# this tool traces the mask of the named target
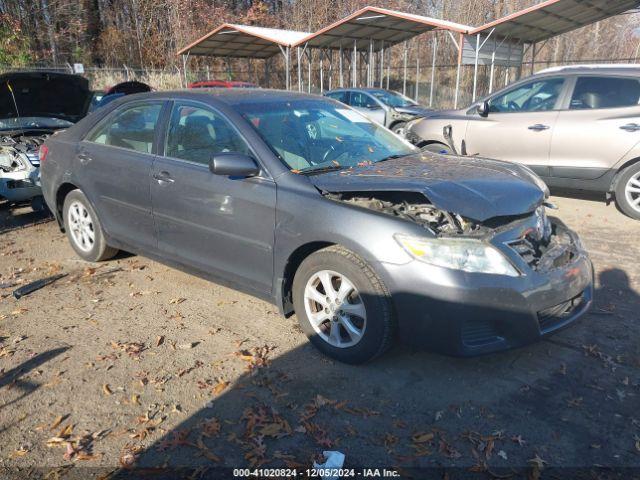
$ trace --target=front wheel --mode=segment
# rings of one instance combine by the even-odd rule
[[[404,137],[406,132],[406,122],[399,122],[395,124],[394,124],[391,130],[398,135],[402,137]]]
[[[636,163],[622,171],[619,179],[616,185],[615,194],[615,198],[616,204],[621,211],[628,216],[635,219],[640,220],[640,163]]]
[[[354,253],[340,246],[332,246],[312,254],[303,261],[295,275],[293,286],[293,296],[295,311],[302,329],[313,345],[325,354],[341,362],[353,364],[364,363],[382,354],[391,346],[396,328],[389,294],[381,280],[368,264]]]
[[[85,260],[91,262],[96,262],[106,260],[115,256],[118,250],[107,245],[104,233],[96,213],[85,195],[78,189],[72,191],[66,196],[63,206],[63,216],[66,234],[72,247],[79,256]]]

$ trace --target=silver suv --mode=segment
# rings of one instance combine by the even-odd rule
[[[447,153],[454,149],[465,154],[501,159],[525,164],[538,173],[550,187],[601,192],[614,199],[620,210],[632,218],[640,219],[640,65],[599,65],[551,68],[517,82],[462,110],[442,111],[407,124],[407,140],[427,150]]]

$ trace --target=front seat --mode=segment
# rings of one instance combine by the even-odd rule
[[[215,130],[214,131],[212,120],[206,116],[202,115],[195,115],[186,117],[181,141],[182,147],[181,157],[187,160],[202,163],[208,163],[211,157],[216,151],[216,139],[214,138]]]

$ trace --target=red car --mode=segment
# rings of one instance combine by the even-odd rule
[[[258,88],[258,86],[252,83],[248,82],[236,81],[214,80],[203,81],[193,82],[188,85],[188,88]]]

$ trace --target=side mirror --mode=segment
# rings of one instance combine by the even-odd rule
[[[484,101],[477,105],[477,113],[482,117],[486,117],[488,116],[490,111],[490,107],[488,101]]]
[[[257,176],[260,172],[260,168],[254,159],[247,155],[240,153],[227,152],[214,154],[209,163],[209,168],[212,173],[217,175],[237,177],[250,177]]]

